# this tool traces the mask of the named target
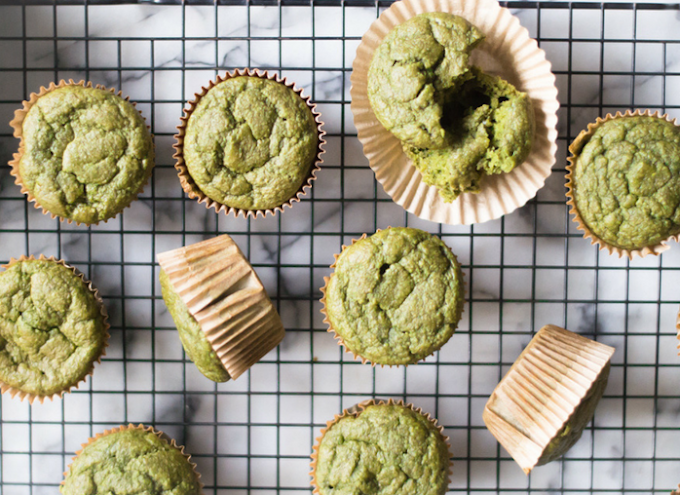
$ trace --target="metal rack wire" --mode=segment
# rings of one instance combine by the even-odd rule
[[[572,227],[565,204],[563,178],[567,144],[594,117],[620,108],[647,107],[679,115],[680,68],[674,62],[680,39],[660,39],[656,26],[680,26],[678,5],[605,3],[507,2],[552,59],[562,103],[557,166],[543,190],[523,209],[496,221],[469,227],[438,225],[419,220],[392,203],[372,177],[356,138],[349,109],[349,78],[354,50],[367,24],[392,2],[355,0],[237,0],[168,2],[140,7],[143,16],[130,20],[127,2],[89,0],[9,2],[0,7],[0,121],[9,122],[12,111],[40,85],[64,78],[85,79],[122,89],[142,109],[156,137],[157,167],[143,197],[116,219],[92,228],[57,223],[32,208],[14,185],[6,164],[17,145],[7,125],[0,129],[0,261],[26,253],[56,255],[79,267],[101,289],[112,318],[112,340],[106,357],[85,386],[55,402],[32,406],[2,397],[0,447],[2,495],[54,493],[73,452],[92,434],[125,422],[151,423],[186,445],[202,472],[207,494],[309,493],[308,456],[317,431],[341,409],[369,397],[403,397],[437,416],[451,438],[455,465],[451,493],[666,493],[680,481],[680,402],[674,321],[680,299],[677,281],[680,253],[676,245],[661,257],[628,262],[600,254]],[[176,178],[170,148],[183,103],[216,73],[245,66],[273,69],[304,85],[323,113],[329,140],[324,166],[310,195],[282,215],[249,221],[214,214],[183,195]],[[319,286],[341,244],[389,225],[410,225],[439,234],[459,256],[466,272],[469,293],[461,328],[437,356],[410,368],[372,368],[349,360],[326,332],[319,311]],[[254,264],[282,315],[289,334],[282,345],[236,382],[216,386],[200,376],[183,354],[159,293],[155,253],[218,234],[231,234]],[[617,347],[610,385],[585,436],[566,457],[525,477],[485,430],[480,413],[489,394],[535,331],[547,322],[560,325]],[[143,24],[146,16],[162,16],[160,27]]]

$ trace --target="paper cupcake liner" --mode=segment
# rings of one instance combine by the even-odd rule
[[[543,185],[555,162],[557,130],[557,111],[559,107],[554,76],[543,52],[507,8],[503,8],[494,0],[403,0],[395,3],[380,15],[364,35],[358,48],[351,77],[351,107],[360,142],[378,181],[390,197],[407,211],[427,220],[450,224],[473,224],[498,218],[524,205]],[[480,194],[464,193],[451,203],[446,203],[439,195],[436,187],[424,183],[421,175],[404,153],[400,141],[382,126],[372,111],[367,92],[368,71],[374,52],[387,33],[396,26],[423,12],[447,12],[461,16],[480,29],[486,36],[485,41],[472,51],[471,64],[480,67],[489,73],[500,76],[528,94],[534,107],[536,127],[532,151],[526,161],[509,173],[484,177]]]
[[[677,340],[679,340],[680,342],[680,310],[677,315],[676,320]],[[678,343],[677,348],[680,350],[680,343]],[[680,352],[679,351],[679,354],[680,356]]]
[[[72,78],[68,82],[62,80],[57,84],[51,82],[48,87],[41,86],[39,93],[31,93],[29,100],[22,102],[23,108],[17,109],[14,113],[14,119],[9,123],[13,130],[13,135],[21,140],[19,146],[18,152],[13,154],[13,158],[9,163],[11,169],[10,173],[15,179],[15,184],[21,186],[21,193],[26,195],[29,202],[33,202],[36,209],[40,209],[44,215],[49,214],[52,219],[57,218],[62,222],[65,221],[70,224],[81,225],[81,222],[75,221],[71,219],[62,217],[46,210],[41,206],[37,200],[24,185],[20,172],[20,162],[25,150],[23,139],[23,122],[30,108],[43,96],[48,93],[57,89],[72,86],[81,86],[87,88],[94,88],[106,91],[123,98],[122,91],[117,91],[98,84],[93,86],[92,82],[82,80],[76,83]],[[103,221],[105,224],[109,220],[115,217],[134,202],[143,191],[152,175],[154,166],[152,166],[139,190],[131,200],[129,204],[124,207],[113,216]],[[131,101],[128,96],[123,99],[130,103],[136,108],[136,103]],[[155,159],[155,143],[152,152],[152,159]],[[84,224],[87,225],[98,225],[101,221],[92,224]],[[146,120],[139,111],[140,116],[146,123]],[[148,124],[147,129],[151,130]],[[151,135],[152,139],[153,144],[153,135]]]
[[[430,413],[424,413],[421,408],[417,408],[411,403],[406,403],[402,400],[394,401],[393,399],[383,400],[370,399],[359,403],[354,406],[343,410],[341,414],[335,415],[333,420],[327,422],[326,427],[321,429],[320,436],[316,437],[311,456],[310,466],[311,470],[310,475],[312,479],[310,484],[313,486],[313,495],[320,495],[317,483],[316,476],[316,470],[319,450],[321,442],[327,431],[340,420],[348,416],[357,416],[367,408],[376,405],[396,405],[408,408],[417,413],[425,417],[439,433],[447,448],[449,455],[449,467],[447,479],[447,487],[450,485],[453,465],[451,453],[451,447],[448,436],[444,435],[444,430],[443,426],[439,425],[437,419],[431,417]]]
[[[199,324],[231,378],[235,379],[277,346],[283,339],[285,332],[283,324],[257,275],[235,242],[227,234],[158,255],[159,264],[168,276],[174,288]]]
[[[360,359],[363,364],[370,363],[373,368],[377,365],[359,354],[353,352],[345,343],[341,336],[334,329],[328,316],[326,304],[326,292],[328,284],[333,275],[333,272],[330,277],[323,277],[324,282],[324,286],[320,288],[322,295],[320,301],[322,305],[320,311],[324,317],[323,322],[328,326],[327,331],[332,334],[338,345],[344,348],[344,352],[351,354],[354,360]],[[359,241],[367,238],[368,236],[365,232],[360,238],[351,240],[351,245],[341,245],[341,253],[334,253],[334,261],[329,267],[335,270],[338,259],[347,248]],[[383,364],[378,364],[382,369],[386,366],[391,368],[396,367],[414,365],[427,359],[435,354],[440,349],[437,349],[430,354],[419,360],[414,363],[389,365]],[[463,278],[463,293],[465,296],[467,285],[465,278],[465,274],[461,269],[461,274]],[[461,319],[464,312],[464,301],[461,310]],[[377,229],[375,233],[379,232],[383,229]],[[452,253],[457,260],[456,255]]]
[[[10,258],[10,262],[0,267],[7,269],[20,262],[29,260],[52,261],[69,269],[79,278],[80,278],[90,291],[99,305],[101,314],[104,319],[104,345],[101,353],[96,360],[90,366],[79,381],[75,384],[59,392],[48,395],[40,395],[29,393],[0,381],[0,394],[8,393],[12,398],[17,397],[21,400],[26,399],[31,404],[36,400],[42,404],[45,399],[53,400],[56,396],[60,398],[66,393],[78,388],[94,372],[94,363],[101,364],[101,358],[106,355],[106,349],[110,336],[109,332],[110,326],[108,322],[108,313],[99,292],[93,285],[79,270],[54,257],[47,257],[40,255],[37,259],[33,255],[29,256],[22,255],[18,259]]]
[[[650,254],[658,255],[670,248],[666,243],[674,239],[677,243],[680,239],[680,234],[673,235],[656,244],[640,249],[627,250],[610,244],[596,236],[588,227],[578,211],[575,201],[573,175],[576,155],[593,135],[595,131],[602,123],[612,120],[636,116],[646,116],[664,119],[676,125],[676,119],[672,119],[666,114],[661,115],[658,111],[653,113],[649,110],[642,111],[636,108],[635,112],[628,110],[624,113],[618,112],[614,115],[608,113],[605,118],[598,117],[595,123],[588,124],[587,129],[582,131],[568,148],[571,155],[567,158],[568,162],[566,169],[567,204],[570,208],[569,214],[573,215],[572,221],[578,224],[577,228],[584,233],[583,238],[591,240],[591,245],[598,244],[598,250],[606,249],[610,255],[615,254],[620,258],[625,255],[632,260],[636,255],[642,258]]]
[[[64,479],[59,485],[64,485],[66,478],[70,472],[72,464],[75,460],[83,451],[88,446],[101,438],[114,433],[130,430],[143,430],[152,433],[162,440],[166,442],[172,447],[178,450],[186,459],[191,466],[197,477],[202,494],[204,485],[200,480],[201,476],[196,469],[197,465],[191,461],[191,456],[184,451],[184,446],[177,445],[176,441],[165,434],[161,431],[157,430],[150,426],[146,426],[142,424],[135,425],[131,423],[117,427],[97,434],[93,437],[89,438],[87,442],[81,444],[81,449],[75,452],[75,456],[71,460],[71,464],[68,465],[67,470],[63,473]]]
[[[483,418],[488,429],[527,474],[535,467],[546,449],[588,394],[600,377],[608,371],[610,359],[615,349],[553,325],[547,325],[540,330],[521,354],[493,392],[484,409]],[[508,422],[511,417],[514,425]]]
[[[176,151],[173,156],[176,160],[175,169],[176,167],[182,188],[190,198],[197,199],[199,203],[205,203],[206,209],[214,208],[217,213],[224,211],[227,216],[233,213],[237,219],[241,214],[244,218],[251,217],[256,218],[260,216],[265,217],[269,214],[274,215],[295,203],[300,201],[312,187],[323,160],[321,156],[325,151],[322,146],[326,143],[324,137],[326,133],[322,128],[324,124],[321,120],[321,115],[317,110],[317,105],[311,102],[311,96],[303,96],[303,88],[297,88],[294,83],[282,78],[277,74],[257,69],[243,68],[245,69],[237,69],[222,76],[218,75],[215,81],[210,81],[208,87],[203,87],[201,92],[195,94],[195,99],[188,102],[189,108],[184,110],[184,116],[179,119],[183,122],[177,127],[178,133],[174,136],[176,141],[173,147]],[[295,195],[281,205],[269,209],[249,210],[227,206],[212,199],[202,192],[189,173],[183,157],[183,145],[187,122],[199,102],[213,87],[226,80],[241,76],[258,77],[262,79],[268,79],[284,85],[293,90],[307,105],[310,109],[317,125],[318,137],[317,151],[314,162],[305,181],[300,187]]]

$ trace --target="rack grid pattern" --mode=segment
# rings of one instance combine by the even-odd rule
[[[680,480],[680,362],[676,353],[675,322],[679,301],[680,250],[676,245],[661,256],[632,261],[615,259],[589,245],[570,221],[563,191],[567,145],[587,123],[608,112],[641,106],[680,116],[680,26],[678,5],[599,3],[507,2],[552,60],[561,100],[557,164],[545,187],[524,208],[499,220],[469,227],[440,225],[419,220],[391,202],[374,179],[354,132],[349,104],[351,63],[362,33],[390,2],[353,0],[233,0],[136,5],[108,1],[10,1],[0,7],[0,122],[9,122],[15,108],[38,87],[60,79],[84,79],[120,89],[139,105],[156,138],[157,166],[142,198],[110,222],[89,228],[53,221],[28,204],[11,178],[6,164],[18,145],[6,123],[0,129],[0,262],[27,253],[59,256],[83,271],[102,292],[112,320],[110,348],[91,379],[64,399],[33,406],[2,396],[0,416],[1,495],[54,494],[74,451],[94,433],[127,422],[152,424],[187,446],[203,477],[206,494],[309,494],[308,457],[320,428],[343,408],[370,397],[404,399],[437,416],[451,439],[455,461],[450,493],[554,493],[633,494],[668,493]],[[301,85],[319,105],[328,131],[325,162],[311,193],[280,216],[247,220],[214,214],[183,195],[172,164],[172,137],[184,103],[216,74],[246,66],[278,71]],[[391,224],[418,227],[441,236],[459,257],[466,273],[468,300],[458,333],[436,356],[409,368],[373,368],[348,358],[325,330],[319,310],[322,280],[342,244]],[[155,254],[219,234],[230,233],[251,260],[282,316],[288,332],[283,344],[235,382],[215,385],[202,377],[184,355],[160,295]],[[564,458],[526,477],[483,427],[481,414],[486,398],[535,332],[546,323],[563,326],[616,347],[609,388],[583,438]],[[675,39],[659,39],[659,31],[675,25]]]

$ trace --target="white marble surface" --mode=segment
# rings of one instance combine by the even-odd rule
[[[66,6],[43,6],[25,8],[26,33],[22,33],[22,8],[0,5],[0,122],[8,122],[19,101],[42,84],[61,78],[87,79],[119,88],[137,102],[155,132],[158,160],[152,187],[120,217],[92,229],[57,223],[27,205],[3,165],[0,174],[0,261],[26,253],[60,256],[87,272],[104,294],[113,322],[111,345],[92,379],[62,400],[34,406],[2,397],[2,495],[54,493],[71,453],[93,433],[127,421],[154,424],[186,445],[198,464],[209,494],[308,493],[308,453],[320,427],[343,408],[369,396],[405,398],[437,416],[451,438],[455,464],[450,493],[643,493],[665,493],[680,481],[680,396],[677,385],[680,378],[674,328],[680,293],[677,282],[680,248],[675,245],[661,257],[628,262],[599,253],[577,234],[564,205],[563,178],[566,142],[603,110],[680,105],[680,44],[656,42],[680,39],[679,11],[639,11],[636,28],[632,10],[597,10],[574,10],[571,24],[567,9],[542,9],[539,21],[534,8],[515,11],[532,35],[550,38],[542,43],[555,69],[562,103],[558,160],[552,175],[533,203],[500,220],[470,227],[443,226],[419,220],[392,203],[373,178],[354,133],[349,103],[349,74],[358,39],[376,16],[376,8],[345,7],[335,7],[189,7],[147,6]],[[184,102],[219,70],[245,66],[279,69],[318,101],[329,133],[325,166],[314,187],[314,195],[278,217],[246,221],[220,216],[183,197],[172,164],[172,136]],[[373,368],[347,361],[321,322],[318,288],[342,242],[379,228],[406,224],[440,234],[463,262],[471,295],[459,331],[438,355],[408,369]],[[182,349],[159,294],[155,253],[209,237],[227,231],[243,247],[278,305],[289,332],[281,346],[236,382],[214,386],[183,360]],[[537,328],[548,323],[562,325],[617,347],[610,383],[591,427],[563,460],[537,469],[528,479],[482,426],[481,411],[490,392]],[[0,125],[0,155],[4,164],[17,145],[7,125]],[[600,55],[600,26],[607,41]],[[90,42],[84,42],[86,13]]]

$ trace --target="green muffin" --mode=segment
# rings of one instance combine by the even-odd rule
[[[468,62],[469,52],[485,38],[483,34],[461,17],[445,13],[423,13],[410,19],[391,30],[376,49],[368,73],[368,97],[374,113],[383,126],[404,143],[418,148],[439,149],[448,146],[452,138],[451,133],[446,124],[448,117],[448,100],[470,76]]]
[[[19,160],[14,165],[19,180],[41,208],[52,214],[78,223],[93,224],[110,219],[127,207],[138,195],[151,174],[154,163],[154,151],[152,138],[142,117],[132,104],[109,91],[77,85],[70,85],[54,89],[39,97],[30,107],[21,124],[22,147]]]
[[[443,346],[453,334],[462,313],[464,301],[464,288],[461,268],[451,250],[437,237],[414,228],[388,228],[345,248],[335,264],[335,270],[328,281],[325,291],[325,311],[331,328],[352,353],[375,364],[388,365],[411,364],[423,359]]]
[[[533,108],[527,94],[519,91],[513,86],[499,77],[486,74],[474,66],[470,72],[473,77],[464,83],[458,92],[452,96],[447,107],[450,121],[449,128],[451,138],[447,147],[442,149],[421,149],[404,144],[404,151],[422,175],[425,183],[436,186],[443,199],[448,202],[455,200],[463,192],[480,192],[479,183],[485,174],[497,174],[510,172],[527,158],[531,150],[534,130]]]
[[[624,116],[601,122],[593,132],[583,132],[570,148],[573,155],[571,177],[572,194],[577,212],[585,224],[595,236],[608,245],[627,250],[633,250],[656,245],[662,241],[680,232],[680,128],[663,118],[648,116]]]
[[[331,425],[321,439],[318,448],[314,478],[319,495],[353,495],[357,494],[402,495],[444,495],[448,486],[448,472],[450,464],[448,447],[438,428],[426,417],[408,407],[396,404],[369,405],[359,414],[344,416]]]
[[[0,382],[34,397],[48,397],[68,390],[86,377],[92,371],[94,363],[103,353],[106,344],[107,332],[106,316],[102,313],[101,303],[86,283],[69,268],[52,260],[29,260],[17,261],[0,274]]]
[[[60,488],[61,495],[111,495],[115,494],[174,495],[201,495],[201,485],[193,466],[179,448],[170,444],[152,431],[145,430],[141,427],[107,432],[87,445],[73,461]]]
[[[245,210],[266,210],[281,206],[296,195],[309,177],[318,150],[319,134],[315,118],[308,104],[292,88],[273,80],[252,76],[238,76],[220,82],[201,97],[188,119],[183,140],[183,158],[189,175],[202,194],[220,204]]]
[[[199,324],[189,311],[186,305],[174,289],[166,273],[161,268],[160,275],[160,280],[163,299],[175,323],[185,352],[194,363],[202,374],[214,382],[227,382],[231,377],[220,360]]]
[[[569,451],[574,444],[581,438],[583,431],[587,425],[592,420],[597,406],[605,391],[608,381],[610,370],[610,362],[605,367],[586,396],[574,411],[563,427],[548,445],[542,454],[536,465],[538,466],[546,464],[561,457]]]

